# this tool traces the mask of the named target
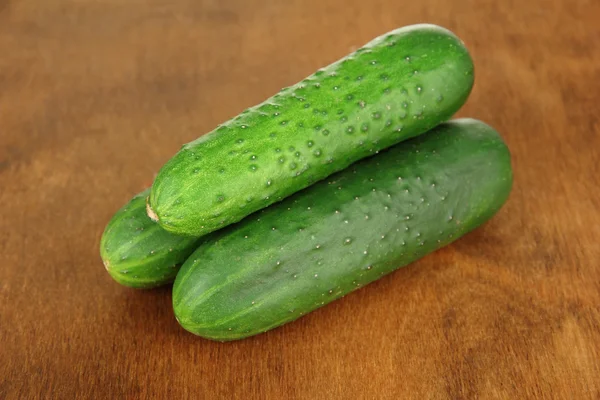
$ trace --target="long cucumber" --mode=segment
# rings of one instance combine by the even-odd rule
[[[397,143],[425,132],[451,117],[465,102],[472,88],[474,77],[472,59],[460,39],[446,29],[432,25],[415,25],[399,29],[381,36],[349,55],[224,123],[213,131],[184,146],[160,171],[153,184],[148,203],[148,215],[167,230],[180,235],[201,236],[235,222],[310,185],[359,160]]]
[[[223,341],[239,339],[260,333],[293,320],[422,257],[450,243],[490,219],[506,201],[512,186],[512,172],[509,151],[498,133],[484,123],[468,118],[441,124],[430,132],[395,146],[377,155],[361,161],[321,182],[212,235],[186,261],[176,279],[173,289],[173,306],[178,321],[186,330],[206,338]]]

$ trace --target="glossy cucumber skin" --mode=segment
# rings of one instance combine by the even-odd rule
[[[164,230],[146,215],[146,199],[149,194],[149,188],[134,197],[111,218],[101,238],[100,251],[105,267],[113,279],[123,285],[135,288],[152,288],[173,282],[181,265],[194,250],[199,242],[198,238],[177,236]]]
[[[512,185],[510,154],[501,137],[490,127],[476,120],[462,119],[442,124],[430,132],[395,146],[380,154],[361,161],[315,185],[214,234],[211,241],[202,244],[186,261],[176,279],[173,290],[173,306],[178,321],[186,330],[206,338],[223,341],[239,339],[260,333],[295,319],[424,256],[453,241],[482,224],[494,215],[507,199]]]
[[[200,236],[235,222],[324,178],[356,161],[399,142],[423,133],[451,117],[465,102],[472,88],[474,77],[472,58],[458,37],[447,30],[433,25],[415,25],[393,31],[374,40],[355,52],[228,121],[215,130],[184,146],[161,170],[153,183],[149,204],[149,214],[167,230],[178,234]]]

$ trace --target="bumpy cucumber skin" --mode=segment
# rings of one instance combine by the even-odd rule
[[[172,283],[181,265],[190,254],[195,250],[200,239],[196,238],[177,236],[164,230],[146,215],[146,199],[151,190],[147,189],[134,197],[131,201],[117,212],[109,222],[101,238],[100,251],[105,267],[113,279],[123,285],[135,288],[150,288]]]
[[[448,119],[464,104],[472,88],[474,77],[473,64],[470,56],[460,39],[446,29],[431,25],[417,25],[398,29],[376,39],[354,53],[331,65],[225,123],[213,131],[186,145],[162,168],[153,184],[149,204],[159,222],[165,229],[178,234],[200,236],[235,222],[320,180],[358,160],[406,139],[420,134]]]
[[[214,234],[213,240],[200,245],[184,264],[173,286],[173,306],[178,321],[188,331],[209,339],[224,341],[239,339],[260,333],[293,320],[389,273],[453,241],[482,224],[496,213],[507,199],[512,185],[510,154],[501,137],[490,127],[476,120],[463,119],[442,124],[430,132],[395,146],[379,155],[363,160],[317,184]]]

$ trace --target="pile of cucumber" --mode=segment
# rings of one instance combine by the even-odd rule
[[[111,218],[102,237],[100,249],[106,270],[118,283],[135,288],[150,288],[173,282],[173,306],[176,319],[186,330],[209,339],[224,341],[248,337],[284,324],[349,293],[453,241],[490,219],[506,201],[513,181],[509,150],[496,131],[482,122],[466,118],[448,121],[466,101],[474,83],[473,62],[462,41],[445,28],[422,24],[400,28],[375,39],[362,48],[244,112],[185,146],[162,167],[151,188],[137,195]]]

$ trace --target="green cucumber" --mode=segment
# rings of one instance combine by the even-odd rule
[[[113,279],[123,285],[136,288],[150,288],[172,283],[181,265],[197,246],[199,238],[177,236],[164,230],[147,216],[145,206],[149,188],[137,195],[126,205],[115,214],[109,222],[101,238],[100,251],[105,267]]]
[[[280,93],[223,124],[215,130],[184,146],[160,171],[153,184],[148,206],[148,215],[169,231],[183,235],[201,236],[235,222],[320,180],[358,160],[406,139],[419,135],[451,117],[465,102],[472,88],[474,77],[472,59],[460,39],[446,29],[432,25],[416,25],[399,29],[377,38],[362,48],[291,87],[283,89]]]
[[[490,127],[479,121],[463,119],[441,124],[430,132],[395,146],[380,154],[361,161],[321,182],[212,235],[211,240],[202,243],[183,265],[173,287],[173,307],[178,321],[186,330],[206,338],[223,341],[239,339],[260,333],[293,320],[389,273],[453,241],[482,224],[496,213],[507,199],[512,185],[510,154],[501,137]]]

